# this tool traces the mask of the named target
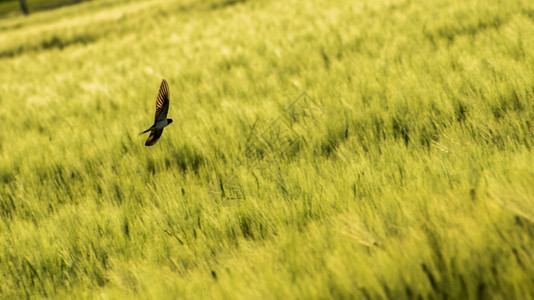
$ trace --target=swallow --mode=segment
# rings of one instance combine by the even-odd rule
[[[141,135],[147,132],[151,132],[145,143],[145,146],[151,146],[155,144],[160,138],[163,132],[163,128],[167,126],[173,122],[173,120],[167,117],[169,106],[169,88],[167,83],[165,79],[163,79],[160,87],[156,101],[155,119],[154,123],[151,127],[144,131],[138,135]]]

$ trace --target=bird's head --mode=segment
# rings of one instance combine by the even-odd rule
[[[168,118],[167,120],[168,124],[172,123],[173,121],[173,119]]]

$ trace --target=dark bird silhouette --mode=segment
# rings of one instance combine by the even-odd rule
[[[165,79],[163,79],[160,87],[156,102],[155,120],[152,126],[146,130],[140,133],[140,135],[150,131],[150,134],[145,143],[145,146],[151,146],[155,144],[160,138],[164,128],[174,121],[167,117],[169,106],[169,88],[167,83]]]

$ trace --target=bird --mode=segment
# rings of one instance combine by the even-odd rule
[[[167,126],[173,122],[173,119],[167,118],[168,111],[169,107],[169,87],[166,80],[164,78],[161,83],[157,97],[156,102],[155,120],[153,125],[150,128],[138,134],[141,135],[147,132],[151,132],[145,143],[145,146],[151,146],[155,144],[160,138],[163,132],[163,128]]]

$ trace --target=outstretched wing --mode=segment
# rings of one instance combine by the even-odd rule
[[[145,143],[145,146],[151,146],[155,144],[160,138],[162,134],[163,130],[164,129],[161,129],[152,131],[151,132]]]
[[[163,79],[161,84],[160,87],[156,102],[155,121],[156,122],[162,120],[166,120],[169,107],[169,88],[167,83],[165,79]]]

